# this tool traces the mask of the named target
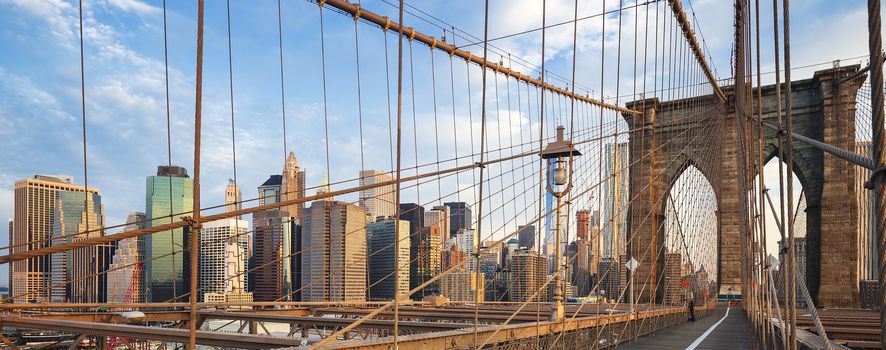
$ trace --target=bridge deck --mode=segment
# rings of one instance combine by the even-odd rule
[[[719,307],[707,315],[700,318],[695,322],[688,322],[668,328],[620,345],[619,349],[639,350],[652,349],[686,349],[695,344],[695,349],[752,349],[748,332],[748,321],[742,309],[738,308],[731,308],[727,313],[727,307]],[[699,342],[698,340],[710,329],[711,331]]]

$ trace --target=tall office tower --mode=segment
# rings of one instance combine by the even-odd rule
[[[440,268],[439,259],[442,254],[442,244],[440,232],[425,225],[425,209],[420,205],[413,203],[403,203],[399,205],[400,215],[399,219],[409,222],[411,235],[409,240],[410,252],[410,289],[414,288],[428,280],[438,273]],[[432,294],[438,291],[438,287],[435,283],[413,295],[414,298],[420,299],[425,295]],[[433,255],[436,251],[436,262]]]
[[[272,301],[291,300],[292,273],[291,268],[291,219],[284,213],[283,208],[275,208],[253,214],[253,245],[254,251],[252,272],[254,285],[250,286],[255,301]],[[259,197],[259,205],[271,204],[278,202],[282,199],[282,187],[283,175],[271,175],[263,184],[258,187]]]
[[[682,271],[681,267],[682,261],[682,255],[679,253],[666,253],[665,256],[664,277],[665,289],[664,303],[670,305],[681,305],[683,300],[683,289],[681,284],[682,280]]]
[[[410,289],[413,289],[426,282],[439,274],[442,266],[441,261],[442,257],[443,243],[441,239],[442,234],[437,226],[423,227],[418,235],[412,235],[410,242],[410,284]],[[426,296],[439,294],[439,283],[434,282],[414,294],[413,298],[419,300]]]
[[[619,284],[621,287],[621,292],[624,296],[622,297],[622,301],[625,301],[628,296],[628,271],[627,267],[628,258],[626,254],[621,254],[618,258],[620,269],[619,274],[618,272]]]
[[[510,293],[510,301],[515,302],[522,302],[531,300],[536,291],[543,289],[538,295],[540,301],[547,301],[547,288],[542,288],[546,280],[547,270],[547,257],[529,249],[520,249],[515,252],[511,259],[511,275],[510,280],[511,286]]]
[[[591,263],[590,261],[591,269],[591,273],[595,273],[597,271],[596,267],[599,263],[602,257],[602,236],[599,227],[594,226],[596,227],[592,227],[588,243],[589,244]]]
[[[527,225],[523,226],[518,226],[518,235],[519,247],[523,248],[532,249],[535,247],[536,236],[536,227],[533,225]]]
[[[97,189],[74,185],[72,177],[37,175],[33,178],[15,182],[14,218],[10,224],[10,252],[15,254],[81,239],[104,235],[104,222],[101,198]],[[106,271],[110,262],[111,245],[101,245],[12,262],[10,269],[10,296],[16,296],[13,302],[106,302],[106,274],[69,284],[49,286]]]
[[[467,229],[472,229],[473,219],[471,208],[467,203],[463,202],[450,202],[443,204],[450,208],[449,216],[450,220],[449,231],[449,237],[455,236],[460,230]]]
[[[284,165],[282,179],[282,193],[280,194],[281,200],[290,200],[304,198],[305,194],[305,171],[300,168],[293,151],[290,152]],[[281,208],[282,216],[295,218],[295,221],[301,223],[302,210],[305,208],[304,203],[299,203],[285,206]]]
[[[585,296],[589,294],[594,282],[593,276],[597,271],[597,266],[593,258],[592,251],[589,241],[580,239],[571,243],[569,251],[573,262],[573,277],[572,284],[576,287],[578,295]]]
[[[621,265],[617,258],[607,257],[603,257],[598,265],[597,280],[598,278],[599,291],[607,298],[611,300],[619,300],[622,288],[625,287],[621,283],[623,273]]]
[[[239,185],[230,179],[225,191],[225,212],[229,212],[242,209],[242,194]],[[248,264],[251,253],[251,245],[250,247],[251,236],[249,233],[239,234],[236,239],[238,244],[244,252],[241,271],[244,271],[243,290],[250,290],[249,285],[249,279],[248,274],[249,268]],[[240,220],[243,218],[239,215],[235,219]]]
[[[366,301],[366,260],[367,256],[366,221],[365,211],[362,207],[345,202],[333,201],[315,201],[303,212],[302,237],[303,257],[302,284],[302,301]]]
[[[291,268],[290,270],[292,275],[291,280],[291,286],[292,296],[291,300],[296,301],[302,301],[302,267],[303,263],[302,254],[302,224],[293,220],[290,224],[291,239],[290,240],[291,247],[290,252],[291,253],[290,260]]]
[[[500,248],[495,247],[491,248],[487,248],[486,251],[480,253],[479,262],[479,272],[481,272],[484,277],[485,281],[491,282],[495,280],[497,273],[500,269],[499,260],[500,262]],[[496,288],[490,287],[485,289],[486,296],[486,300],[495,301],[499,300]]]
[[[145,254],[144,237],[135,237],[120,240],[108,270],[107,298],[108,302],[141,302],[143,297],[144,275],[143,271]],[[128,231],[145,228],[145,212],[129,212],[125,229]],[[134,273],[138,273],[136,278],[132,278]]]
[[[466,253],[458,249],[458,247],[454,244],[447,249],[442,252],[442,271],[446,271],[458,265],[463,262],[467,259]],[[461,266],[460,268],[456,268],[453,272],[465,271],[465,266]]]
[[[517,238],[512,238],[506,243],[504,248],[502,251],[501,266],[504,268],[508,268],[510,264],[510,258],[515,251],[519,249],[519,242]]]
[[[365,189],[360,191],[359,200],[359,205],[365,208],[368,215],[374,220],[379,217],[389,218],[396,215],[397,205],[395,198],[396,194],[394,185],[383,186]],[[391,174],[378,170],[363,170],[359,172],[360,178],[360,186],[370,185],[384,182],[394,180],[394,178]]]
[[[174,229],[145,236],[145,251],[147,260],[144,267],[145,281],[145,300],[149,302],[160,302],[186,300],[189,289],[190,267],[190,258],[188,252],[182,248],[189,246],[190,236],[185,229]],[[193,182],[188,176],[186,169],[178,166],[158,166],[157,176],[147,176],[146,191],[146,227],[152,227],[180,220],[180,216],[190,216],[193,209]]]
[[[600,225],[600,211],[598,210],[594,210],[590,218],[590,226],[595,227],[599,227]]]
[[[50,300],[54,302],[106,302],[107,278],[106,272],[110,263],[114,247],[110,244],[81,248],[51,255],[50,280],[51,285]],[[57,209],[53,214],[53,235],[52,246],[103,235],[104,218],[101,197],[96,189],[88,189],[78,186],[80,190],[64,190],[57,193]],[[85,276],[97,276],[80,280]],[[65,284],[67,280],[73,283]]]
[[[477,230],[469,229],[463,229],[455,237],[454,242],[458,249],[466,253],[468,258],[466,265],[466,272],[473,272],[477,271],[477,261],[474,257],[477,251],[477,243],[479,240],[479,234]]]
[[[579,239],[587,240],[590,230],[590,221],[591,217],[590,215],[590,211],[585,209],[586,210],[580,210],[576,212],[576,237]]]
[[[467,301],[472,302],[476,300],[479,294],[480,302],[484,302],[486,282],[482,273],[472,272],[451,272],[441,277],[441,295],[448,298],[451,301]],[[477,291],[479,288],[479,293]]]
[[[246,270],[242,270],[246,252],[239,243],[238,237],[247,233],[249,224],[244,220],[230,218],[204,223],[200,231],[199,266],[199,277],[198,284],[200,291],[197,299],[205,301],[205,295],[209,293],[223,294],[236,291],[243,292],[244,283]]]
[[[627,212],[626,207],[629,203],[629,189],[628,158],[629,152],[628,143],[624,142],[615,147],[613,143],[606,144],[604,153],[605,179],[604,191],[603,222],[601,223],[602,231],[603,257],[617,257],[624,253],[625,235],[627,224]]]
[[[424,207],[414,203],[403,203],[399,205],[400,213],[399,219],[409,221],[411,235],[410,240],[417,236],[423,234],[422,230],[425,226],[424,220],[425,212]],[[414,260],[414,257],[410,258]]]
[[[371,301],[375,300],[380,301],[393,300],[396,285],[400,295],[407,295],[410,289],[409,248],[409,222],[404,220],[396,220],[388,218],[367,225],[366,233],[370,258],[368,262],[369,280],[369,294],[367,299]],[[399,224],[399,237],[395,231],[395,220]],[[396,269],[395,260],[399,265],[399,270]],[[395,270],[398,277],[395,284]],[[394,243],[399,240],[399,247]]]
[[[424,214],[424,225],[430,227],[436,226],[441,234],[441,241],[446,241],[450,236],[450,222],[449,218],[450,214],[450,208],[446,206],[433,206],[431,210],[426,210]]]
[[[230,212],[242,209],[242,194],[240,188],[240,186],[233,181],[229,179],[229,182],[226,187],[225,192],[225,202],[224,212]]]
[[[858,231],[856,241],[858,245],[858,251],[859,255],[858,264],[858,275],[860,280],[873,280],[878,279],[879,273],[878,258],[879,244],[878,240],[875,209],[876,201],[875,197],[872,192],[864,187],[864,183],[870,179],[871,171],[860,166],[856,171],[855,181],[858,222]],[[872,145],[871,141],[856,141],[856,153],[862,156],[870,158],[873,156],[872,151]]]

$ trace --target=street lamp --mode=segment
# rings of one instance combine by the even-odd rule
[[[564,126],[557,126],[557,140],[549,143],[540,154],[541,158],[547,160],[548,173],[547,186],[547,191],[557,198],[556,221],[556,266],[554,302],[552,306],[551,315],[551,320],[563,320],[565,312],[563,302],[562,259],[560,220],[561,214],[561,198],[572,189],[572,158],[582,154],[574,148],[571,140],[564,140]],[[550,169],[553,162],[554,168]]]

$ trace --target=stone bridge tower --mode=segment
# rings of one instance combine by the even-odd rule
[[[723,104],[712,95],[666,102],[650,99],[629,103],[628,108],[643,111],[643,115],[622,115],[630,127],[630,202],[628,218],[628,252],[642,264],[634,276],[635,297],[641,302],[661,301],[664,289],[661,277],[664,266],[664,237],[665,199],[675,181],[690,164],[696,166],[709,182],[717,196],[718,236],[718,285],[721,291],[741,291],[742,249],[739,176],[746,175],[748,190],[752,190],[757,173],[754,149],[758,147],[757,126],[753,123],[745,124],[751,151],[745,173],[740,170],[737,124],[732,87],[726,87],[727,103]],[[859,259],[855,176],[856,166],[799,141],[795,141],[791,167],[802,185],[806,195],[807,283],[816,304],[828,307],[853,307],[858,305],[859,276],[856,267]],[[813,78],[792,82],[793,132],[847,150],[855,152],[855,125],[856,95],[863,78],[837,83],[858,70],[858,65],[816,71]],[[777,125],[775,85],[762,87],[762,107],[764,121]],[[764,163],[778,155],[778,138],[775,131],[764,127]],[[779,236],[778,227],[767,227],[767,236]]]

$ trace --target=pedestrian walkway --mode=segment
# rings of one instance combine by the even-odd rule
[[[740,308],[728,308],[724,306],[717,308],[706,316],[700,318],[695,322],[688,322],[675,326],[641,337],[636,340],[623,343],[616,348],[621,349],[636,350],[657,349],[722,349],[726,350],[737,349],[752,349],[748,331],[748,322],[744,311]]]

